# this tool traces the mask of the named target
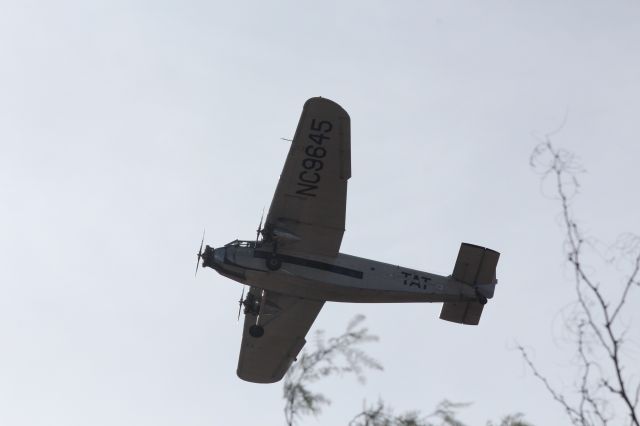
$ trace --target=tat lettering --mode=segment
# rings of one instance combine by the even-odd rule
[[[404,278],[403,280],[403,284],[410,287],[416,287],[423,290],[427,290],[427,286],[431,278],[429,277],[403,271],[401,272]]]

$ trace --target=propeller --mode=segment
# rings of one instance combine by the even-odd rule
[[[201,259],[202,259],[202,251],[204,240],[205,235],[205,231],[203,228],[203,234],[201,244],[199,250],[199,251],[197,254],[197,262],[196,266],[195,275],[197,275],[197,274]]]
[[[263,208],[260,221],[259,226],[257,230],[256,241],[256,247],[257,245],[260,234],[262,231],[262,226],[264,215],[264,206]]]
[[[238,319],[239,322],[240,315],[242,308],[244,299],[244,295],[245,287],[243,286],[241,297],[239,301]]]

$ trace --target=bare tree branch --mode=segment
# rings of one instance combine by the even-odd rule
[[[625,374],[625,364],[623,358],[624,339],[626,330],[617,325],[640,273],[640,244],[637,236],[631,239],[636,242],[629,245],[623,254],[632,258],[632,265],[617,296],[611,296],[615,286],[610,283],[601,284],[592,277],[595,272],[584,263],[586,240],[572,212],[570,202],[572,197],[577,193],[579,186],[577,175],[582,169],[577,163],[573,154],[564,150],[556,149],[551,142],[550,135],[546,135],[543,141],[535,148],[530,161],[532,167],[540,169],[543,180],[553,176],[556,196],[562,207],[562,222],[565,232],[565,246],[568,261],[574,271],[574,287],[579,308],[565,325],[576,338],[576,348],[580,371],[580,378],[577,385],[578,400],[574,403],[553,389],[546,377],[537,370],[525,350],[519,347],[522,356],[535,375],[541,380],[553,398],[562,405],[574,425],[605,425],[613,418],[607,415],[608,408],[620,404],[625,409],[631,425],[640,426],[638,419],[638,389],[632,401],[628,390],[634,374]],[[597,356],[597,351],[603,351],[608,361],[602,364]],[[603,389],[614,399],[607,399],[599,394]],[[591,342],[587,335],[595,337],[595,342]]]
[[[553,388],[546,377],[539,372],[531,360],[526,349],[522,346],[518,344],[517,348],[520,352],[523,358],[532,371],[535,377],[539,379],[544,385],[553,398],[555,400],[564,408],[573,425],[582,425],[579,421],[581,418],[580,413],[567,402],[564,396]]]

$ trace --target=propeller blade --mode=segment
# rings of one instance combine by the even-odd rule
[[[241,297],[239,301],[238,319],[239,322],[240,314],[242,309],[244,298],[245,287],[243,286]]]
[[[197,254],[197,262],[195,272],[196,277],[197,275],[197,274],[199,266],[202,256],[202,251],[204,240],[206,229],[203,229],[203,234],[199,251]]]
[[[257,245],[260,234],[262,230],[262,226],[264,215],[264,206],[263,208],[259,225],[258,230],[257,228],[256,245]]]

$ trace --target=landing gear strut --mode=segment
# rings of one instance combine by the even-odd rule
[[[265,331],[263,326],[260,324],[263,314],[267,295],[265,290],[262,290],[260,298],[256,298],[253,293],[250,292],[242,303],[245,309],[244,310],[245,315],[249,314],[256,317],[255,324],[251,325],[248,331],[250,336],[254,338],[259,338],[263,336]]]
[[[282,262],[280,258],[278,257],[277,252],[277,241],[273,241],[273,248],[271,253],[266,259],[266,265],[269,270],[274,271],[278,270],[282,266]]]

